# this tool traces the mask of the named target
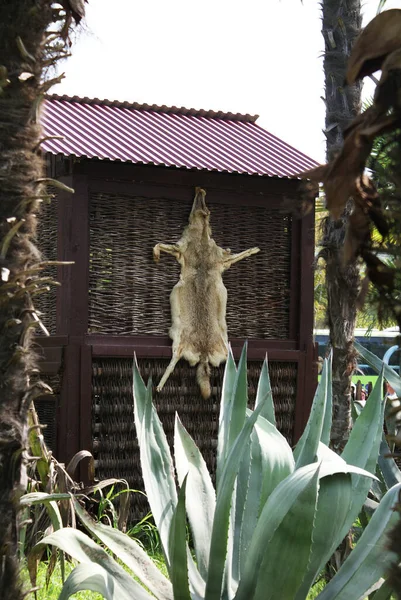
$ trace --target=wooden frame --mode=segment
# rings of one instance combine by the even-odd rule
[[[136,352],[139,357],[171,357],[171,342],[168,337],[142,336],[117,336],[88,334],[89,296],[89,192],[116,193],[154,197],[159,193],[161,197],[188,200],[188,190],[198,185],[206,188],[210,199],[216,202],[262,206],[281,207],[283,202],[296,199],[299,182],[295,180],[149,166],[84,159],[75,161],[64,159],[51,160],[51,176],[56,176],[76,191],[74,195],[61,191],[58,197],[58,260],[75,261],[75,268],[60,267],[58,273],[62,287],[58,290],[56,336],[47,339],[37,338],[44,348],[63,346],[63,381],[58,420],[59,425],[57,455],[59,460],[68,461],[79,449],[91,449],[92,441],[91,420],[92,390],[91,373],[92,357],[130,357]],[[290,336],[289,340],[249,340],[248,356],[252,359],[263,359],[267,351],[270,361],[288,361],[298,363],[298,381],[295,414],[294,435],[297,440],[308,416],[314,389],[314,367],[316,359],[312,336],[313,328],[313,295],[314,217],[311,213],[302,219],[293,219],[291,239],[292,246],[291,259]],[[231,339],[234,355],[238,356],[244,340]]]

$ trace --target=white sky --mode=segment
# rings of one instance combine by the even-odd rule
[[[321,32],[320,3],[316,0],[268,0],[205,0],[196,3],[185,0],[113,0],[89,0],[84,30],[79,33],[72,47],[72,56],[61,67],[67,78],[52,89],[54,93],[179,106],[256,114],[261,115],[257,123],[316,160],[324,161],[325,147],[323,129],[324,119],[322,55],[324,46]],[[367,0],[364,6],[365,24],[375,15],[379,0]],[[401,0],[387,0],[386,8],[401,7]]]

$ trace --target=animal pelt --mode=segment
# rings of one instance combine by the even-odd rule
[[[197,187],[195,197],[188,223],[180,240],[174,244],[157,243],[153,250],[154,260],[159,261],[161,251],[174,256],[181,265],[180,279],[173,289],[170,296],[172,319],[169,335],[173,341],[172,358],[156,390],[161,390],[180,358],[184,358],[193,366],[197,365],[197,380],[203,397],[207,398],[211,395],[210,378],[210,365],[216,367],[227,358],[228,346],[226,318],[227,291],[223,283],[222,275],[231,265],[260,251],[260,248],[252,248],[233,255],[230,249],[220,248],[211,237],[211,229],[209,224],[210,212],[206,206],[205,199],[206,191]]]

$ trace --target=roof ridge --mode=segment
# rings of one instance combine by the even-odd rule
[[[212,118],[223,120],[227,120],[245,122],[255,123],[260,115],[255,115],[218,111],[180,107],[153,104],[153,105],[137,103],[137,102],[132,103],[125,101],[121,101],[86,97],[51,94],[46,94],[46,100],[54,100],[93,105],[101,105],[120,108],[128,108],[136,110],[141,110],[169,114],[179,114],[189,116]]]

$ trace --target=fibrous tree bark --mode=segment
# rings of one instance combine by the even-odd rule
[[[49,0],[1,0],[0,5],[0,515],[0,599],[5,600],[18,600],[24,597],[18,577],[17,547],[18,533],[18,499],[26,488],[27,434],[27,413],[34,391],[31,376],[36,369],[36,359],[31,342],[32,327],[38,318],[34,309],[35,295],[43,291],[48,282],[40,278],[41,258],[35,244],[36,221],[41,201],[46,198],[44,162],[40,154],[40,132],[38,117],[42,96],[54,82],[45,79],[46,69],[66,54],[66,40],[73,13],[68,3],[64,2],[64,10]],[[81,13],[82,3],[75,0],[74,3]]]
[[[326,261],[325,278],[327,290],[327,315],[330,334],[330,345],[333,351],[333,413],[332,444],[335,449],[341,449],[348,436],[350,426],[351,388],[351,379],[355,363],[355,356],[353,345],[359,287],[359,276],[356,260],[344,265],[342,250],[344,244],[346,225],[346,214],[341,219],[334,221],[329,217],[324,220],[320,256]],[[322,31],[325,43],[324,65],[326,114],[325,133],[327,140],[327,160],[329,161],[342,147],[344,130],[359,111],[361,102],[361,84],[345,86],[345,77],[348,59],[354,42],[360,31],[361,25],[361,0],[324,0],[322,4]],[[350,203],[346,210],[348,214],[353,209]]]

